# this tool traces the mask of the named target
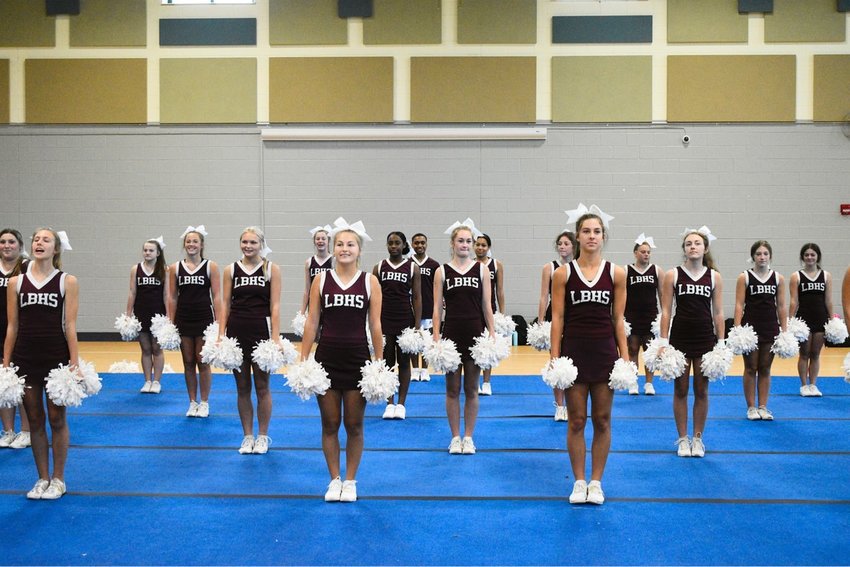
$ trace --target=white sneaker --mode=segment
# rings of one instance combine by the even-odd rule
[[[654,385],[651,383],[647,382],[644,386],[644,391],[645,395],[652,396],[654,396],[656,392],[655,391]]]
[[[0,448],[9,448],[12,443],[16,437],[14,430],[10,430],[6,431],[4,430],[0,436]]]
[[[488,396],[492,395],[492,389],[491,384],[492,383],[487,382],[483,383],[479,391],[480,394],[483,395]]]
[[[554,421],[559,422],[563,422],[567,421],[567,410],[566,406],[560,406],[556,404],[558,403],[553,402],[556,408],[554,416]]]
[[[432,379],[426,369],[422,368],[424,369],[420,369],[421,373],[420,372],[419,380],[423,382],[428,382]]]
[[[209,417],[210,410],[209,403],[205,401],[203,401],[198,404],[197,412],[196,413],[196,417],[201,418],[205,418]]]
[[[701,458],[705,456],[705,447],[701,436],[694,436],[692,440],[691,447],[691,456],[694,457]]]
[[[760,406],[757,410],[761,420],[772,421],[774,418],[771,412],[764,406]]]
[[[572,504],[583,504],[587,502],[588,494],[588,487],[586,481],[582,480],[577,480],[574,484],[573,490],[569,497],[569,502]]]
[[[151,383],[150,392],[152,394],[159,394],[161,391],[161,382],[159,381],[154,381]]]
[[[354,502],[357,500],[356,481],[354,480],[346,480],[342,482],[342,486],[340,498],[340,502]]]
[[[821,391],[819,390],[815,384],[811,384],[810,386],[809,384],[809,392],[810,396],[815,397],[822,397],[823,395]]]
[[[332,479],[327,488],[324,498],[325,502],[336,502],[340,501],[341,494],[343,485],[340,477],[335,477],[337,478]]]
[[[677,453],[679,457],[690,457],[692,456],[690,439],[686,436],[676,439],[675,445],[677,445]]]
[[[454,436],[451,440],[448,450],[449,454],[462,454],[462,450],[463,444],[460,436]]]
[[[635,382],[629,387],[628,392],[629,395],[639,395],[639,387],[637,383]]]
[[[605,499],[604,497],[604,493],[601,486],[601,482],[596,480],[592,480],[587,486],[587,493],[586,502],[594,504],[599,505],[603,504]]]
[[[761,417],[756,407],[752,406],[748,407],[746,417],[747,415],[747,419],[752,421],[757,420],[761,420]]]
[[[396,405],[394,410],[393,419],[400,420],[404,420],[406,417],[406,409],[404,405],[400,404]]]
[[[151,381],[145,381],[145,382],[141,389],[140,388],[140,393],[150,393],[151,389],[152,383]]]
[[[23,449],[31,446],[31,436],[29,431],[20,431],[15,437],[15,438],[9,446],[13,449]]]
[[[805,397],[811,397],[812,395],[810,389],[810,385],[807,384],[800,387],[800,396]]]
[[[462,442],[462,454],[469,455],[473,455],[477,452],[472,438],[467,436],[468,437],[463,437]]]
[[[53,478],[46,490],[42,493],[41,498],[43,500],[56,500],[62,497],[66,492],[66,488],[65,484],[61,479]]]
[[[186,413],[186,417],[197,417],[197,413],[199,406],[199,405],[195,400],[191,401],[188,409]]]
[[[33,488],[28,492],[26,496],[28,499],[35,500],[41,499],[44,493],[48,487],[50,483],[47,479],[38,479]]]
[[[395,413],[395,408],[396,406],[392,404],[387,404],[387,405],[384,412],[383,411],[382,419],[387,419],[385,420],[394,419]]]
[[[254,449],[254,437],[251,435],[245,435],[238,450],[239,454],[252,454]]]
[[[411,373],[411,381],[421,381],[421,369],[417,368],[412,368]]]
[[[269,451],[269,446],[271,443],[271,439],[266,435],[258,435],[254,443],[253,450],[253,454],[265,454]]]

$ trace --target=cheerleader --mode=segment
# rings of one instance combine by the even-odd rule
[[[611,218],[600,211],[584,213],[576,221],[577,252],[574,260],[556,270],[553,277],[551,341],[551,360],[564,356],[572,359],[578,371],[576,381],[566,392],[569,419],[567,443],[571,466],[575,481],[569,500],[572,504],[590,503],[600,505],[605,501],[601,483],[610,448],[611,438],[610,424],[614,394],[608,384],[610,374],[618,357],[628,360],[623,314],[626,298],[625,270],[603,259],[602,252],[607,235],[606,218]],[[587,484],[585,471],[586,453],[585,429],[587,420],[588,396],[591,402],[591,418],[593,425],[593,437],[591,449],[591,480]]]
[[[328,235],[331,228],[327,226],[317,226],[310,230],[312,236],[315,254],[306,260],[304,266],[305,286],[301,306],[301,313],[306,313],[309,305],[309,296],[313,280],[320,272],[332,269],[332,257],[328,247]]]
[[[491,241],[489,235],[481,233],[476,239],[474,248],[477,261],[481,262],[489,269],[491,285],[491,294],[490,305],[493,313],[499,312],[503,314],[506,313],[503,281],[504,273],[502,262],[501,262],[490,257]],[[488,368],[483,371],[483,383],[479,390],[479,394],[487,396],[492,395],[491,378],[492,369]]]
[[[490,272],[485,263],[474,261],[473,242],[474,225],[467,219],[467,224],[450,227],[451,260],[437,270],[434,282],[433,341],[439,341],[441,336],[454,342],[461,357],[461,368],[446,374],[446,410],[452,437],[448,450],[450,454],[474,454],[476,450],[473,437],[479,407],[478,394],[478,381],[481,370],[473,361],[470,351],[476,337],[486,330],[490,337],[494,337],[491,298]],[[461,374],[465,396],[464,411],[464,434],[460,436],[460,406]],[[443,311],[446,319],[443,323]]]
[[[789,314],[801,318],[808,326],[811,331],[808,340],[801,343],[797,368],[801,382],[800,395],[804,397],[819,397],[823,395],[816,385],[820,367],[820,356],[824,343],[824,326],[829,320],[832,313],[832,277],[830,273],[821,269],[821,250],[816,243],[805,243],[801,249],[800,254],[803,269],[793,273],[790,278],[790,301]]]
[[[411,355],[403,352],[398,345],[398,337],[405,328],[413,327],[419,330],[421,318],[421,287],[419,266],[408,257],[410,250],[405,235],[399,231],[393,231],[387,237],[386,245],[389,257],[373,267],[373,275],[379,280],[382,290],[381,326],[385,336],[383,356],[388,366],[393,367],[397,362],[399,382],[398,404],[394,404],[394,397],[389,398],[382,418],[404,420],[406,416],[405,404],[411,378]]]
[[[701,367],[701,356],[712,350],[719,339],[723,340],[725,333],[722,299],[722,278],[717,271],[709,250],[710,241],[715,238],[706,226],[699,229],[686,229],[682,246],[685,258],[683,265],[668,271],[664,277],[662,292],[662,314],[660,326],[660,338],[663,344],[669,344],[684,353],[686,363],[684,373],[675,379],[673,403],[674,416],[679,437],[676,442],[678,457],[703,457],[705,453],[703,434],[708,413],[708,378],[703,375]],[[688,416],[689,370],[692,366],[693,372],[694,403],[693,408],[693,440],[687,436]]]
[[[69,444],[69,432],[66,420],[66,407],[55,405],[45,394],[47,375],[61,364],[76,364],[78,360],[78,347],[76,329],[78,306],[78,283],[75,277],[60,271],[62,249],[70,249],[66,235],[49,228],[40,228],[33,234],[31,259],[26,272],[10,279],[7,301],[8,330],[5,341],[3,365],[7,367],[11,364],[18,366],[20,375],[25,377],[26,387],[23,400],[30,426],[32,450],[39,478],[27,495],[29,499],[56,500],[66,493],[64,473]],[[50,424],[52,443],[48,441],[45,425],[46,417]],[[49,470],[51,447],[53,460],[53,476]]]
[[[734,326],[750,324],[758,336],[757,348],[748,354],[743,355],[744,363],[743,384],[746,403],[747,403],[747,420],[773,420],[773,416],[767,406],[771,383],[771,367],[774,355],[771,349],[775,338],[781,330],[785,331],[787,320],[787,310],[785,302],[785,284],[784,277],[770,269],[770,262],[772,258],[772,248],[767,241],[761,240],[751,245],[750,254],[754,267],[739,275],[736,285],[736,300],[734,318]],[[756,406],[756,395],[759,401]]]
[[[845,322],[850,322],[850,267],[848,267],[844,275],[842,283],[842,301],[843,313]]]
[[[135,315],[141,324],[138,340],[141,348],[141,364],[145,380],[140,392],[156,394],[161,393],[161,377],[164,366],[164,355],[158,343],[151,334],[151,320],[154,315],[160,314],[165,315],[168,301],[168,288],[165,284],[168,268],[163,255],[164,243],[161,236],[157,239],[149,239],[143,245],[143,261],[130,268],[130,285],[126,311],[126,315]]]
[[[574,251],[577,245],[574,233],[568,231],[564,231],[556,237],[555,246],[559,256],[559,260],[553,260],[545,264],[542,269],[541,286],[537,321],[551,321],[552,308],[551,304],[552,286],[552,279],[555,271],[572,260]],[[568,421],[568,412],[566,404],[564,390],[556,388],[553,390],[555,408],[554,421]]]
[[[237,407],[243,431],[243,438],[239,450],[239,454],[267,454],[271,440],[268,433],[272,410],[272,399],[269,387],[270,374],[262,369],[252,361],[251,354],[257,344],[272,337],[279,342],[279,301],[281,289],[281,275],[279,266],[265,259],[268,252],[263,231],[257,227],[246,227],[240,237],[241,259],[225,267],[223,277],[222,312],[219,330],[219,338],[225,336],[237,339],[244,355],[241,368],[233,371],[237,389]],[[254,411],[252,400],[252,368],[253,372],[253,384],[257,400],[258,436],[254,438],[253,431]]]
[[[421,311],[423,317],[421,321],[421,330],[432,330],[433,324],[431,317],[433,313],[433,283],[436,270],[441,266],[438,262],[427,255],[427,236],[421,233],[417,233],[413,237],[411,242],[414,253],[413,260],[419,268],[420,274],[422,306]],[[416,355],[411,358],[413,368],[411,377],[412,381],[430,381],[427,365],[421,355]]]
[[[641,347],[645,348],[653,336],[651,328],[653,322],[657,316],[662,286],[661,277],[664,273],[660,267],[650,262],[652,250],[655,246],[653,238],[642,233],[636,240],[633,250],[635,262],[627,267],[627,298],[625,310],[625,318],[631,326],[631,334],[627,337],[630,360],[637,361]],[[644,367],[646,379],[643,392],[647,395],[655,395],[652,371]],[[637,383],[629,391],[629,395],[638,395],[639,391]]]
[[[0,360],[2,360],[7,327],[7,290],[10,279],[26,271],[27,262],[23,254],[24,245],[21,233],[17,229],[5,228],[0,232]],[[18,406],[21,422],[21,431],[16,434],[14,430],[16,408],[0,408],[0,420],[2,420],[2,432],[0,432],[0,448],[22,449],[30,446],[30,431],[25,409],[23,403]]]
[[[218,267],[216,263],[203,258],[205,229],[203,225],[196,227],[187,227],[182,236],[185,259],[174,264],[168,272],[170,309],[181,338],[181,350],[184,368],[184,375],[190,404],[185,416],[203,418],[209,417],[209,395],[211,390],[212,378],[210,366],[202,362],[201,353],[204,343],[204,332],[208,325],[221,318],[220,281]],[[200,389],[200,402],[196,401]]]
[[[327,372],[331,385],[325,394],[317,397],[322,423],[322,447],[331,480],[324,497],[327,502],[352,502],[357,500],[356,477],[364,446],[363,423],[366,402],[358,388],[361,367],[370,359],[366,330],[367,317],[375,352],[383,352],[381,320],[381,285],[374,276],[359,269],[363,240],[371,240],[360,222],[350,227],[341,218],[331,235],[334,259],[334,268],[319,275],[311,286],[309,308],[301,349],[301,360],[308,358],[321,321],[322,330],[315,356]],[[341,481],[339,429],[342,421],[346,432],[346,463],[345,480]]]

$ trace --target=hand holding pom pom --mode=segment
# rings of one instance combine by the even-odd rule
[[[430,334],[423,330],[417,330],[413,328],[405,328],[397,338],[399,347],[405,354],[422,354],[430,340]]]
[[[81,378],[74,367],[62,364],[59,367],[50,371],[46,381],[45,389],[50,399],[55,405],[76,407],[81,405],[83,399],[87,397],[86,388]]]
[[[658,314],[656,318],[653,321],[651,325],[651,332],[656,338],[660,337],[660,328],[661,314]]]
[[[528,328],[527,339],[527,343],[538,351],[549,351],[550,349],[551,322],[545,321],[532,324]]]
[[[737,355],[748,354],[754,350],[758,344],[758,337],[755,331],[751,325],[748,324],[740,326],[735,326],[731,328],[726,341],[726,346],[730,348],[733,354]]]
[[[770,350],[781,358],[791,358],[797,356],[799,353],[799,343],[792,333],[788,331],[785,331],[778,334]]]
[[[450,373],[455,371],[461,364],[461,359],[460,355],[457,351],[455,343],[448,339],[441,339],[441,340],[433,342],[427,347],[423,354],[424,357],[431,367],[435,369],[438,373]]]
[[[295,364],[290,366],[286,375],[286,383],[297,396],[305,401],[314,395],[324,395],[330,387],[331,383],[327,373],[323,368],[320,363],[311,358]]]
[[[631,336],[632,332],[632,328],[630,323],[626,320],[624,318],[624,330],[626,337],[627,337]]]
[[[494,332],[498,335],[504,337],[511,337],[516,328],[516,324],[511,317],[497,311],[494,315]]]
[[[385,360],[381,359],[376,361],[368,361],[361,369],[361,374],[362,378],[358,384],[362,395],[370,404],[376,404],[384,402],[398,391],[399,382],[397,374],[392,371],[387,365]]]
[[[255,346],[252,352],[252,359],[263,371],[271,373],[276,371],[283,366],[288,366],[298,359],[298,353],[292,344],[289,340],[281,337],[279,342],[272,339],[268,339],[260,342]]]
[[[236,370],[241,368],[243,360],[243,353],[237,339],[230,337],[223,337],[217,341],[207,340],[201,350],[202,362],[226,370]]]
[[[786,329],[792,333],[799,342],[804,342],[808,340],[810,333],[810,328],[803,320],[797,317],[788,317]]]
[[[175,325],[164,315],[156,315],[152,318],[151,331],[161,348],[165,350],[175,351],[180,348],[180,338],[179,333]]]
[[[647,346],[644,353],[647,368],[651,371],[657,373],[664,381],[671,381],[683,374],[686,366],[686,360],[684,354],[680,351],[669,345],[667,339],[658,338],[650,341]]]
[[[613,390],[627,390],[637,386],[637,379],[638,369],[635,363],[630,361],[625,361],[622,357],[616,360],[609,377],[609,387]]]
[[[137,339],[142,326],[138,319],[133,315],[120,314],[116,319],[114,327],[120,334],[123,341],[131,341]]]
[[[485,330],[481,335],[475,338],[474,343],[470,350],[474,363],[480,368],[486,370],[496,366],[510,354],[510,344],[507,337],[502,336],[490,337]]]
[[[703,355],[701,361],[701,366],[703,374],[707,377],[709,381],[715,381],[725,378],[728,373],[733,361],[733,352],[723,341],[719,341],[713,350]]]
[[[824,326],[824,336],[827,341],[833,344],[842,344],[848,339],[848,330],[844,321],[837,316],[833,316]]]
[[[83,385],[86,396],[93,396],[98,394],[102,388],[102,384],[101,379],[97,373],[94,364],[81,359],[80,358],[77,367],[77,373]]]
[[[554,389],[566,389],[570,387],[574,384],[577,377],[578,371],[573,362],[569,357],[561,357],[550,360],[545,367],[540,371],[544,382],[550,387]]]
[[[25,387],[25,381],[23,376],[18,376],[18,367],[12,365],[7,367],[0,367],[0,408],[13,408],[18,406],[22,401]]]
[[[306,324],[306,316],[302,311],[298,311],[294,317],[291,322],[294,332],[298,337],[303,337],[305,324]]]

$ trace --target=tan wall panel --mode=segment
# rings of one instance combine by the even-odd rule
[[[10,122],[10,97],[9,93],[10,89],[10,62],[6,59],[0,59],[0,123],[7,124]]]
[[[38,0],[1,0],[0,5],[0,47],[53,47],[55,43],[55,17],[46,17],[45,2]]]
[[[25,102],[27,123],[80,124],[145,123],[147,102],[147,63],[145,59],[27,59],[25,63]]]
[[[393,59],[389,57],[351,57],[347,58],[271,58],[269,62],[270,78],[270,121],[275,123],[290,122],[300,123],[305,122],[393,122]]]
[[[850,113],[850,55],[814,55],[814,97],[813,120],[818,121],[843,121]]]
[[[648,56],[629,57],[625,56],[589,57],[552,57],[552,122],[652,122],[652,58]]]
[[[795,120],[796,85],[795,56],[668,56],[668,122],[778,122]]]
[[[797,42],[845,42],[846,29],[846,14],[837,12],[836,5],[836,0],[774,0],[774,10],[772,14],[765,14],[764,21],[764,28],[765,42],[772,43]]]
[[[537,0],[458,0],[457,40],[459,44],[534,44],[537,40]]]
[[[363,42],[367,45],[421,44],[438,44],[442,42],[441,0],[374,0],[373,9],[373,17],[363,19]]]
[[[146,0],[84,0],[81,6],[80,14],[70,18],[70,46],[75,47],[142,47],[146,45]]]
[[[338,0],[270,0],[269,9],[269,32],[271,45],[343,45],[347,43],[347,20],[338,17]]]
[[[257,63],[255,58],[239,58],[187,59],[161,59],[160,64],[160,123],[257,123]]]
[[[412,57],[411,62],[411,120],[415,122],[536,122],[536,62],[534,57]]]
[[[748,39],[748,15],[738,13],[737,0],[667,0],[667,39],[669,43],[745,43]]]

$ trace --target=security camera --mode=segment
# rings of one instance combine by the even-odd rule
[[[682,143],[686,145],[689,144],[690,140],[690,136],[686,134],[682,136]]]

